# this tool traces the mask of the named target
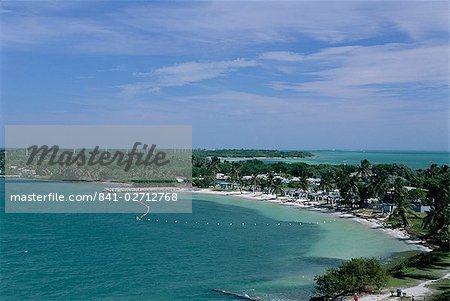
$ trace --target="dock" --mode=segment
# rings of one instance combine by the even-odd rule
[[[224,294],[235,297],[245,300],[256,301],[261,301],[261,299],[257,298],[253,298],[247,295],[237,293],[230,291],[219,289],[212,289],[212,291]]]

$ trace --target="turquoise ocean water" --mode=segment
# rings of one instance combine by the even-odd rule
[[[262,159],[264,162],[273,163],[281,161],[286,163],[303,162],[310,164],[344,164],[359,165],[361,160],[368,159],[372,164],[389,163],[394,163],[403,164],[415,169],[424,169],[429,167],[433,163],[440,165],[450,165],[450,156],[449,152],[441,151],[342,151],[338,150],[334,151],[330,150],[324,150],[322,151],[309,151],[315,155],[311,158],[279,159]],[[229,160],[233,160],[230,157]]]
[[[313,289],[313,277],[344,259],[360,256],[374,256],[378,258],[388,258],[398,253],[410,250],[414,247],[351,220],[335,218],[329,214],[296,209],[273,204],[227,197],[203,195],[194,195],[193,214],[167,214],[150,215],[147,221],[136,221],[134,214],[5,214],[1,207],[0,226],[0,295],[2,300],[223,300],[235,300],[211,291],[214,287],[244,293],[267,300],[307,300]],[[84,193],[102,190],[102,184],[77,184],[74,189]]]

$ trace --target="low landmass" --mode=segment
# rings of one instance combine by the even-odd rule
[[[225,158],[302,158],[311,157],[315,156],[312,153],[304,151],[288,150],[275,150],[253,149],[219,149],[215,150],[199,149],[194,149],[192,152],[194,156],[205,157],[213,157],[213,156]]]

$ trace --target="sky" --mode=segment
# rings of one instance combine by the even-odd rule
[[[0,91],[2,124],[95,124],[192,125],[194,148],[251,148],[307,150],[330,149],[371,150],[449,150],[449,1],[432,2],[410,1],[344,1],[212,2],[77,1],[51,2],[1,1],[0,6]]]

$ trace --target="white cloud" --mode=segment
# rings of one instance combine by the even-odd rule
[[[210,62],[188,62],[174,65],[157,69],[150,72],[136,72],[132,74],[137,77],[149,77],[150,81],[146,82],[126,85],[122,86],[126,92],[130,93],[151,92],[159,91],[161,87],[168,87],[181,86],[219,77],[231,72],[237,71],[238,69],[257,66],[257,62],[254,60],[248,60],[241,58],[233,60]]]
[[[260,59],[267,60],[279,61],[292,62],[298,62],[303,60],[304,56],[300,54],[292,52],[284,51],[273,51],[271,52],[266,52],[260,55]]]
[[[286,43],[311,39],[332,43],[353,41],[381,36],[385,33],[403,33],[419,41],[427,37],[448,36],[448,3],[410,2],[412,3],[366,1],[334,2],[282,1],[284,2],[218,2],[170,3],[133,4],[114,7],[105,7],[104,12],[90,15],[85,13],[94,6],[96,13],[103,4],[88,4],[84,3],[72,4],[67,7],[55,4],[39,7],[30,3],[23,5],[4,4],[2,10],[9,11],[2,19],[2,28],[1,41],[3,47],[16,47],[27,50],[50,45],[55,50],[68,50],[112,54],[154,54],[195,53],[214,50],[218,51],[235,50],[262,43]],[[83,14],[71,13],[66,13],[83,11]]]
[[[159,79],[160,84],[164,86],[178,86],[210,79],[223,75],[228,72],[235,71],[241,68],[249,67],[253,67],[257,65],[256,61],[253,60],[238,59],[234,60],[204,63],[196,62],[189,62],[157,69],[152,73]]]
[[[394,87],[401,85],[410,84],[439,87],[448,85],[449,69],[448,45],[420,45],[386,44],[387,45],[367,46],[333,47],[304,57],[305,64],[315,64],[321,70],[304,73],[312,79],[299,82],[275,82],[270,85],[276,90],[292,90],[300,92],[313,93],[326,96],[343,97],[380,96],[396,93]]]

